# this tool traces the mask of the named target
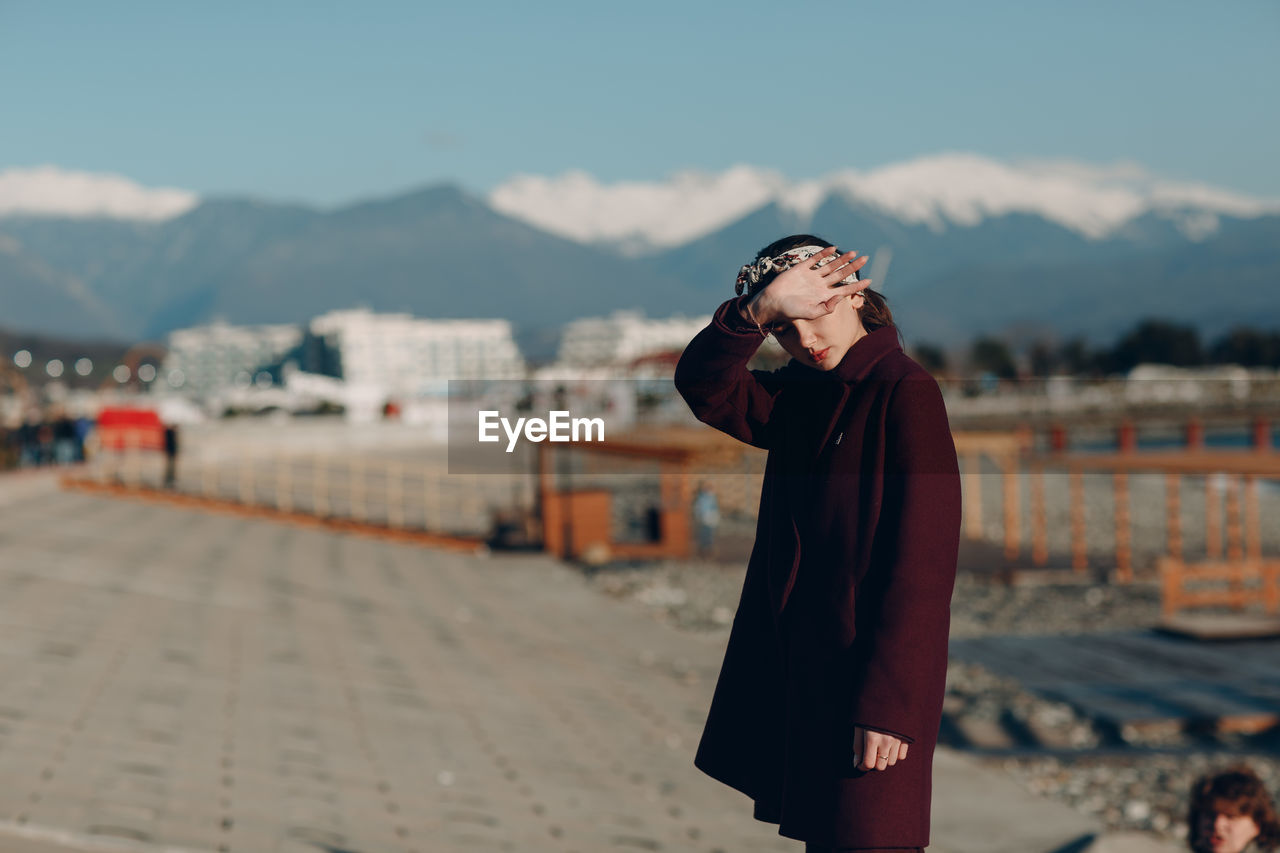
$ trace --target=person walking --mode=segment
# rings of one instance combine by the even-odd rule
[[[702,771],[752,798],[755,818],[778,824],[778,834],[805,842],[807,850],[920,850],[929,843],[932,764],[945,688],[948,628],[960,530],[960,487],[956,455],[940,388],[930,375],[903,352],[888,304],[857,275],[867,260],[811,235],[794,235],[767,246],[738,274],[738,296],[723,303],[685,349],[677,365],[674,384],[699,420],[768,452],[754,545],[708,716],[694,761]],[[769,333],[793,358],[777,371],[748,370],[747,363]]]
[[[163,486],[167,489],[172,489],[176,487],[176,467],[179,450],[179,439],[178,428],[176,424],[169,424],[164,426],[163,437],[163,445],[165,460]]]

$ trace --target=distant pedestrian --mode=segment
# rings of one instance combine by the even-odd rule
[[[164,434],[165,467],[164,482],[165,488],[174,488],[176,480],[176,460],[179,449],[177,425],[171,424],[165,427]]]
[[[80,462],[84,462],[86,458],[85,445],[86,447],[86,441],[94,426],[93,421],[84,415],[81,415],[74,420],[74,426],[76,441],[76,450],[77,456],[76,461]]]
[[[710,555],[714,544],[715,534],[720,518],[718,499],[707,483],[699,483],[692,506],[696,532],[698,555],[705,558]]]
[[[54,421],[52,426],[54,438],[54,461],[59,465],[68,465],[78,461],[77,440],[75,425],[71,418],[64,413],[59,415]]]
[[[1192,786],[1188,819],[1188,837],[1190,849],[1198,853],[1260,853],[1280,849],[1280,825],[1273,802],[1260,778],[1247,766],[1242,765],[1201,777]]]
[[[18,466],[22,468],[33,467],[39,465],[39,444],[38,435],[39,423],[33,418],[28,416],[19,427],[16,432],[16,442],[18,449]]]
[[[41,420],[36,426],[37,464],[41,466],[52,464],[54,460],[55,440],[53,425],[46,420]]]

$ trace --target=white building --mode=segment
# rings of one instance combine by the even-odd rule
[[[331,311],[312,320],[309,331],[337,355],[342,378],[349,384],[380,387],[390,396],[412,397],[442,390],[440,386],[448,379],[523,379],[526,367],[513,339],[510,323],[499,319],[419,319],[407,314],[382,314],[363,309]]]
[[[564,366],[593,367],[628,365],[639,358],[659,352],[683,350],[690,340],[710,322],[710,316],[692,318],[677,316],[661,319],[650,319],[635,311],[617,311],[608,317],[579,319],[571,322],[565,327],[558,352],[557,363]]]
[[[168,338],[169,351],[163,365],[162,378],[167,379],[169,385],[185,392],[205,393],[236,385],[247,386],[254,378],[259,368],[277,361],[286,353],[297,346],[302,338],[302,330],[296,325],[233,326],[219,321],[208,325],[172,331]]]

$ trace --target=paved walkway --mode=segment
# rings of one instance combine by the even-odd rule
[[[45,853],[57,850],[317,851],[552,851],[586,853],[613,851],[798,851],[801,846],[751,818],[747,799],[700,774],[691,763],[725,641],[723,635],[691,635],[658,624],[639,604],[602,599],[569,570],[542,557],[472,557],[238,517],[58,491],[49,477],[0,477],[0,850]],[[950,752],[938,760],[934,851],[1052,851],[1090,831],[1088,820]]]

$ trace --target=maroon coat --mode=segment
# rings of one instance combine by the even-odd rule
[[[754,798],[756,818],[780,824],[779,834],[817,844],[844,847],[914,847],[928,844],[932,762],[945,686],[950,601],[955,578],[960,522],[960,489],[956,455],[940,390],[930,375],[901,350],[895,326],[881,327],[858,340],[834,370],[822,372],[793,360],[777,372],[748,371],[746,365],[763,338],[737,311],[741,298],[726,302],[685,350],[676,369],[675,384],[699,420],[768,452],[756,537],[719,679],[694,764],[704,772]],[[856,725],[894,734],[910,743],[908,759],[884,771],[858,771],[852,761],[852,729]]]

